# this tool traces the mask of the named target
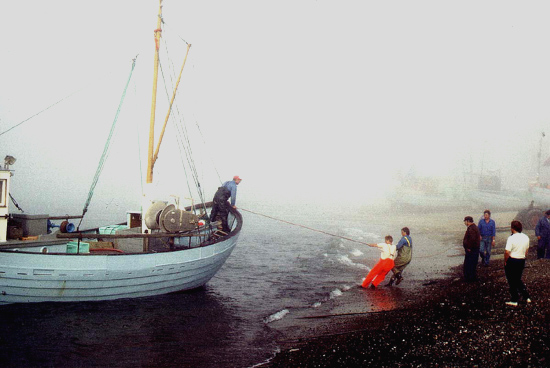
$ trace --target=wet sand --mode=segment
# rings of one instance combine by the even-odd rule
[[[376,290],[357,290],[356,295],[363,295],[372,305],[361,310],[353,300],[349,307],[334,311],[329,314],[307,316],[313,323],[308,337],[301,335],[279,342],[283,349],[265,367],[331,367],[335,366],[392,367],[469,367],[482,366],[489,367],[518,366],[545,367],[550,365],[550,287],[550,260],[535,260],[536,240],[532,231],[525,231],[531,238],[531,247],[523,278],[533,301],[530,305],[521,301],[517,307],[506,306],[505,302],[510,299],[503,267],[503,256],[507,233],[499,233],[489,267],[478,266],[478,283],[465,283],[462,278],[462,266],[455,267],[443,278],[427,280],[413,288],[383,287]],[[441,236],[452,236],[454,243],[460,244],[465,230],[458,228],[454,231]],[[507,217],[496,225],[509,223]]]

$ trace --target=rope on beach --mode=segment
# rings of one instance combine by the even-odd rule
[[[316,229],[303,225],[284,220],[263,214],[249,210],[241,208],[239,208],[240,210],[264,217],[281,222],[306,229],[334,237],[365,245],[368,245],[368,243],[347,237],[334,234],[321,230]]]

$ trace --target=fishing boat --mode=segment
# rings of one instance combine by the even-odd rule
[[[389,194],[389,200],[393,208],[406,211],[445,211],[450,209],[463,208],[471,208],[471,203],[467,196],[466,192],[462,189],[462,185],[453,178],[420,177],[413,173],[396,179],[396,184]]]
[[[127,298],[147,297],[198,288],[206,284],[222,266],[236,246],[243,222],[241,214],[234,208],[230,208],[228,219],[230,231],[223,232],[219,226],[219,221],[210,221],[209,214],[213,202],[205,202],[181,208],[179,201],[157,200],[148,190],[153,181],[153,171],[164,129],[160,136],[158,146],[154,149],[155,131],[156,88],[158,72],[160,39],[162,30],[162,0],[160,0],[157,26],[155,30],[155,69],[153,87],[153,96],[148,147],[148,164],[145,189],[140,211],[128,211],[125,221],[118,224],[83,230],[69,221],[81,218],[85,215],[90,196],[81,216],[61,216],[10,214],[8,204],[10,197],[10,180],[13,174],[12,165],[16,162],[13,157],[7,155],[4,164],[0,166],[0,304],[19,303],[100,301]],[[59,230],[50,233],[55,220],[62,220]]]
[[[502,188],[502,181],[500,171],[488,171],[487,173],[475,175],[471,174],[471,182],[475,184],[475,178],[477,178],[477,185],[472,184],[467,193],[475,207],[474,208],[479,210],[488,209],[495,211],[518,211],[527,207],[529,203],[533,200],[530,192],[526,190],[511,190]]]

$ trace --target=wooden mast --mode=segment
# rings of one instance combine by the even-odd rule
[[[191,44],[188,44],[186,53],[177,81],[173,93],[168,110],[164,123],[155,152],[152,158],[152,162],[153,166],[157,159],[160,148],[166,128],[172,109],[173,104],[175,99],[177,90],[180,82],[182,73],[185,65]]]
[[[155,45],[154,68],[153,87],[151,111],[150,124],[149,140],[148,151],[148,167],[147,172],[146,183],[150,184],[153,180],[153,168],[154,164],[153,160],[154,148],[154,135],[155,117],[156,107],[157,85],[158,77],[159,55],[159,48],[162,29],[161,30],[162,20],[162,0],[159,0],[159,10],[157,23],[157,27],[154,32],[155,38]]]

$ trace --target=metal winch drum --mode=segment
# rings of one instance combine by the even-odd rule
[[[145,215],[145,224],[149,229],[156,230],[161,230],[172,233],[189,231],[194,229],[198,226],[199,217],[192,213],[184,210],[178,209],[172,204],[166,206],[166,202],[154,202]]]

